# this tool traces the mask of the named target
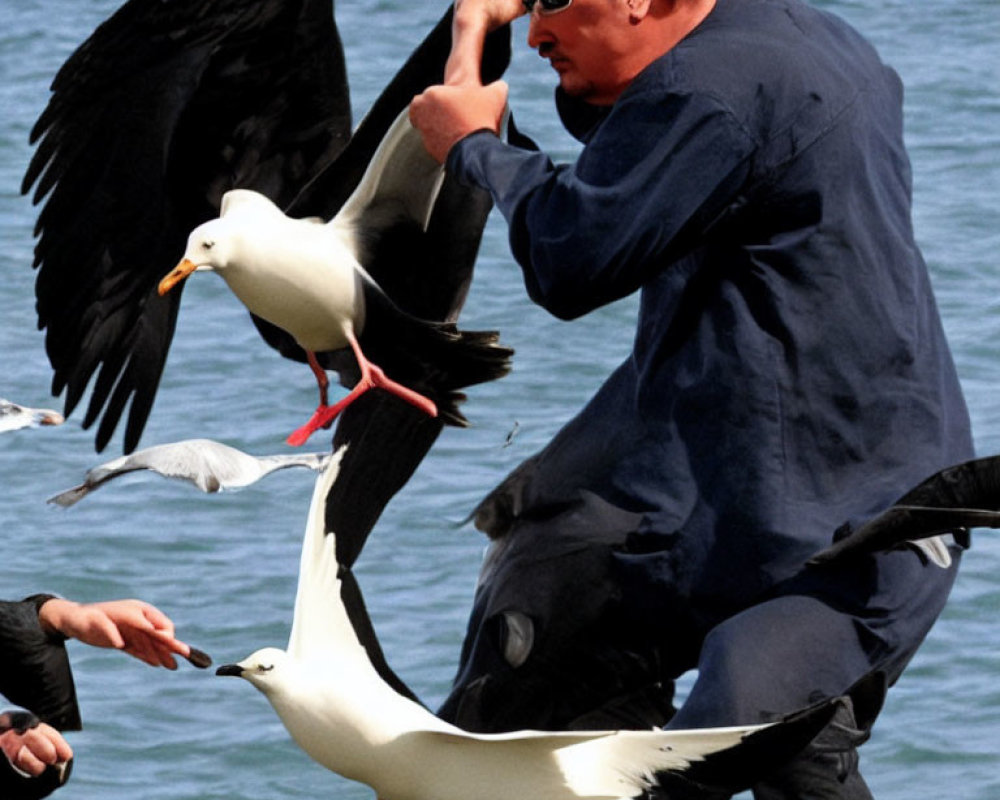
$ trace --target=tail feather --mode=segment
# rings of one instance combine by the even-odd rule
[[[441,420],[447,424],[465,428],[469,423],[457,406],[465,399],[462,388],[498,379],[510,372],[513,350],[499,344],[499,334],[494,331],[462,331],[452,322],[435,322],[418,319],[403,312],[375,287],[366,290],[365,324],[359,342],[364,353],[393,379],[427,396],[436,403]]]

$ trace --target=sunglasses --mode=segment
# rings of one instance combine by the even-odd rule
[[[522,0],[523,5],[529,16],[537,5],[541,14],[546,15],[555,14],[564,10],[572,4],[572,0]]]

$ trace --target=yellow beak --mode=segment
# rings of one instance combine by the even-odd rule
[[[159,296],[163,296],[197,269],[197,265],[188,259],[184,259],[159,282],[158,287]]]

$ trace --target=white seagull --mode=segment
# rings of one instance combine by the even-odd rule
[[[433,389],[436,384],[475,382],[481,372],[496,378],[508,371],[509,350],[495,345],[496,334],[458,332],[453,325],[422,321],[400,310],[382,291],[363,265],[378,256],[378,239],[388,231],[414,224],[425,232],[444,177],[444,169],[428,155],[405,110],[399,114],[376,151],[359,186],[329,223],[317,218],[293,219],[261,193],[240,188],[224,194],[219,218],[200,225],[191,233],[183,259],[158,285],[162,296],[196,270],[216,271],[251,313],[289,333],[304,351],[319,385],[321,403],[311,419],[287,439],[289,444],[300,445],[317,429],[329,426],[335,417],[365,391],[379,386],[435,418],[439,413],[435,401],[391,378],[363,353],[358,339],[364,331],[368,345],[393,363],[385,368],[408,374]],[[348,395],[332,406],[327,403],[328,379],[315,354],[343,349],[350,346],[362,377]]]
[[[207,439],[192,439],[149,447],[109,461],[88,470],[84,483],[50,497],[47,501],[67,508],[76,503],[88,494],[116,477],[138,470],[150,470],[166,477],[187,480],[206,493],[246,487],[277,470],[294,467],[305,467],[318,471],[322,470],[332,458],[331,453],[254,456],[219,442]]]
[[[64,421],[64,416],[57,411],[51,409],[37,408],[22,406],[0,397],[0,433],[12,431],[28,427],[50,426],[61,425]]]
[[[337,475],[343,447],[316,482],[304,537],[293,623],[286,651],[271,647],[257,651],[239,663],[219,667],[217,674],[243,677],[265,695],[298,745],[323,766],[373,788],[381,800],[568,800],[572,798],[633,798],[682,780],[693,771],[698,783],[711,785],[711,773],[720,772],[719,784],[730,786],[751,779],[738,773],[749,770],[757,777],[782,763],[805,745],[831,718],[835,705],[820,706],[779,722],[757,726],[681,731],[647,730],[547,732],[527,731],[499,734],[471,734],[438,718],[411,697],[404,696],[380,675],[381,657],[351,572],[338,562],[335,532],[326,530],[325,499]]]

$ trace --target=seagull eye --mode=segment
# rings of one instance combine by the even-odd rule
[[[203,248],[206,250],[210,250],[214,247],[215,243],[213,240],[207,240],[203,242]]]
[[[274,669],[274,664],[258,664],[258,671],[264,673],[268,672]]]

